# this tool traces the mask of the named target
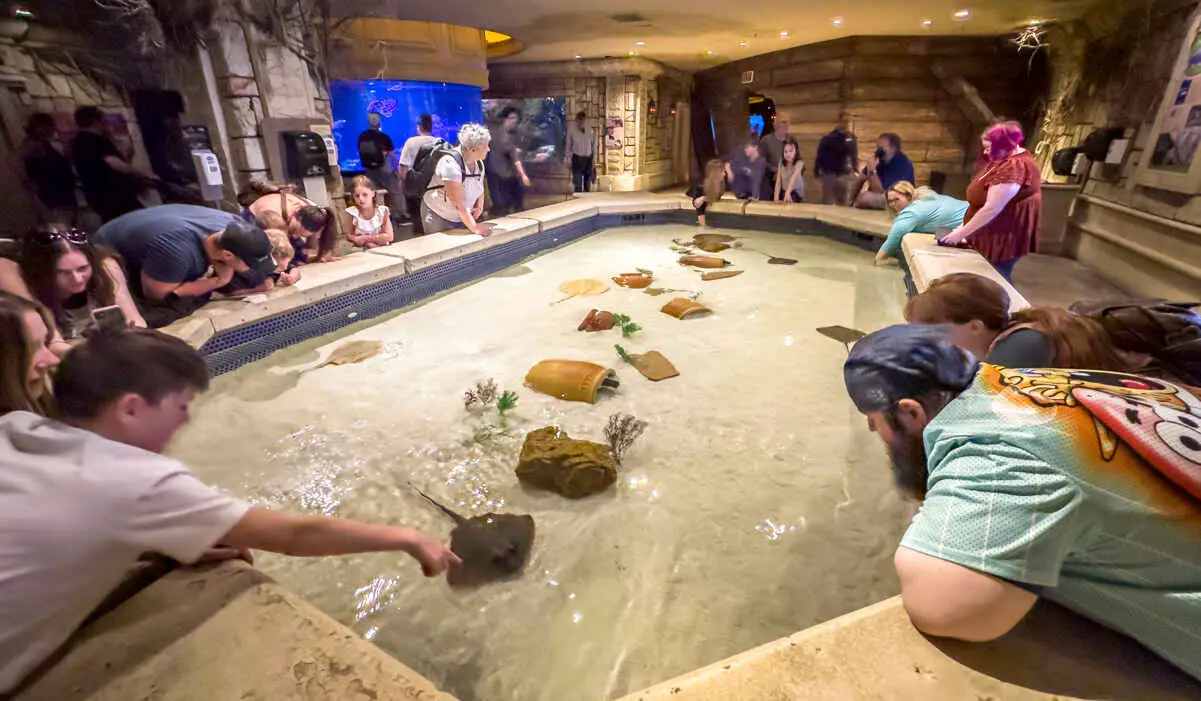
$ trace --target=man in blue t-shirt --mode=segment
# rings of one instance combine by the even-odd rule
[[[206,207],[181,204],[168,204],[127,213],[101,226],[96,235],[96,241],[117,251],[125,266],[130,288],[139,301],[150,307],[174,304],[177,313],[165,316],[157,323],[148,319],[152,325],[161,325],[190,312],[208,300],[211,293],[228,286],[237,274],[242,288],[253,288],[262,285],[275,268],[269,240],[261,228],[226,212]],[[180,306],[176,300],[190,300]]]
[[[890,188],[898,182],[905,181],[916,184],[914,167],[911,161],[901,150],[902,141],[900,136],[894,133],[884,133],[879,136],[873,163],[862,171],[859,188],[865,183],[869,186],[861,191],[856,198],[854,206],[858,208],[883,210],[886,206],[886,194]]]
[[[905,608],[913,624],[925,634],[974,641],[992,640],[1011,630],[1042,596],[1131,637],[1197,679],[1201,679],[1201,498],[1201,401],[1183,389],[1151,378],[1093,370],[1011,369],[980,363],[950,342],[942,328],[903,324],[878,331],[855,343],[843,371],[849,396],[888,448],[898,488],[921,503],[894,556]]]

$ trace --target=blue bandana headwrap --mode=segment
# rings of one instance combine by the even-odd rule
[[[858,409],[864,413],[890,410],[901,399],[916,398],[938,390],[960,392],[970,386],[980,365],[970,353],[961,349],[950,342],[944,329],[935,326],[909,324],[892,326],[872,333],[855,343],[844,366],[844,378],[848,393]]]

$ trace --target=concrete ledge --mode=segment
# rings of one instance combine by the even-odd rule
[[[713,701],[801,699],[811,701],[953,700],[1042,701],[1103,698],[1113,701],[1178,701],[1201,698],[1201,685],[1134,642],[1044,600],[1013,632],[994,642],[979,644],[925,638],[911,624],[897,596],[625,697],[624,701]]]
[[[579,197],[570,201],[546,206],[520,213],[520,218],[538,221],[542,231],[559,226],[563,226],[595,216],[599,211],[596,202],[584,197]]]
[[[911,272],[914,283],[919,293],[925,291],[934,280],[947,274],[964,272],[976,274],[991,279],[1003,287],[1009,296],[1011,314],[1031,306],[1022,294],[1010,283],[1001,276],[991,264],[974,250],[939,246],[934,235],[911,233],[902,238],[902,250]]]
[[[492,235],[486,238],[472,233],[438,233],[417,237],[384,247],[373,249],[367,254],[404,260],[403,272],[412,273],[439,263],[499,245],[508,241],[540,232],[540,224],[534,219],[506,217],[490,221],[495,227]]]
[[[169,699],[173,701],[207,701],[233,699],[257,699],[454,701],[428,681],[284,589],[268,577],[242,563],[225,563],[215,566],[177,570],[147,588],[120,607],[85,627],[71,640],[62,659],[13,698],[17,701],[128,701],[132,699]]]

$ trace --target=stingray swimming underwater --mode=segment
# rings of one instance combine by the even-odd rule
[[[535,524],[533,516],[489,513],[466,519],[413,486],[416,492],[455,521],[456,525],[451,533],[451,549],[461,560],[463,564],[451,568],[446,576],[451,586],[471,586],[518,577],[529,559],[535,532]]]

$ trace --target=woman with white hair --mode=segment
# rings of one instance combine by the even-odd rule
[[[421,203],[421,215],[425,234],[462,229],[483,236],[490,235],[492,226],[476,221],[483,213],[485,188],[483,160],[490,150],[491,135],[487,128],[479,124],[467,123],[461,128],[458,135],[459,144],[439,159]]]

